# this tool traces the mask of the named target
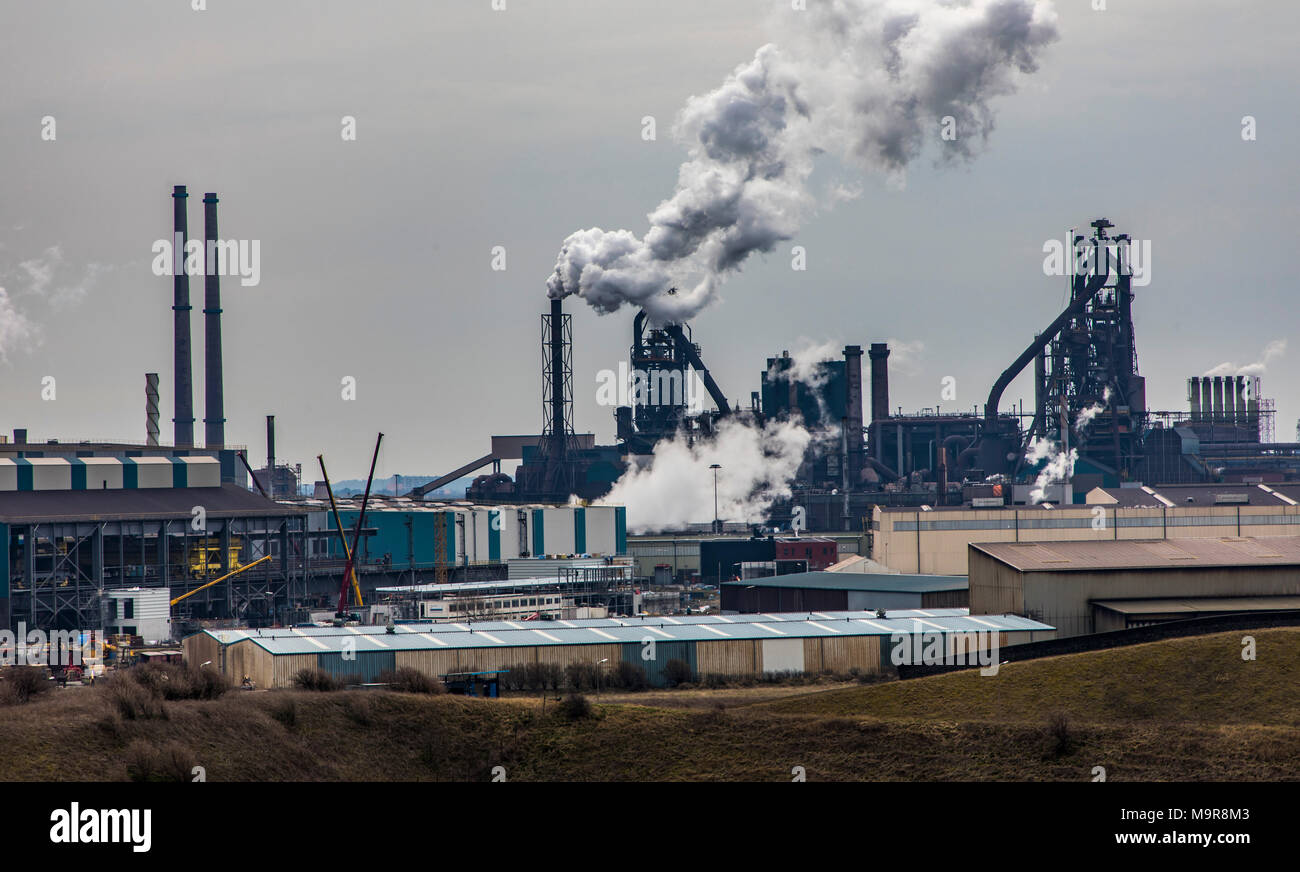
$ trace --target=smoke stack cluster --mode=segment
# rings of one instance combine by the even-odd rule
[[[174,186],[173,282],[174,286],[174,447],[191,448],[195,446],[192,372],[191,307],[188,271],[185,266],[188,245],[187,186]],[[225,448],[220,285],[218,247],[217,197],[216,193],[206,193],[203,200],[204,205],[205,343],[205,448],[220,449]],[[158,444],[156,423],[149,431],[150,444]],[[156,417],[156,375],[154,375],[154,413]]]

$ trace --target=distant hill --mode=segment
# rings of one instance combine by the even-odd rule
[[[399,475],[375,480],[372,489],[372,494],[389,496],[406,494],[413,488],[424,484],[438,477],[439,473],[408,476]],[[467,476],[452,482],[440,490],[425,495],[431,497],[435,496],[457,498],[463,498],[467,488],[472,481],[473,476]],[[364,494],[366,479],[346,479],[332,483],[336,496],[349,496]],[[309,483],[306,487],[308,494],[313,489]]]

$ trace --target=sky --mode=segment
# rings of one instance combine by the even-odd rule
[[[0,173],[0,433],[24,426],[33,438],[145,440],[143,373],[160,373],[164,442],[172,436],[172,279],[153,274],[153,242],[171,236],[171,186],[189,186],[191,233],[202,227],[202,193],[219,194],[221,236],[260,242],[260,283],[222,280],[227,440],[264,457],[264,415],[276,414],[278,459],[303,464],[308,481],[320,452],[337,478],[364,477],[376,431],[386,433],[376,475],[442,473],[488,452],[490,435],[538,432],[542,426],[540,319],[560,243],[581,227],[647,229],[647,214],[672,193],[687,149],[670,131],[687,98],[711,91],[767,42],[780,43],[790,3],[538,0],[411,2],[209,0],[201,11],[185,0],[0,2]],[[1102,216],[1152,248],[1151,284],[1135,290],[1134,325],[1151,408],[1185,410],[1186,379],[1225,363],[1252,364],[1272,343],[1262,393],[1277,400],[1277,440],[1296,439],[1300,386],[1290,375],[1300,351],[1292,256],[1300,218],[1295,33],[1300,31],[1300,3],[1156,0],[1057,0],[1059,37],[1013,94],[995,99],[996,127],[978,158],[951,166],[927,151],[899,178],[823,161],[813,181],[842,180],[861,191],[853,200],[822,202],[793,239],[747,261],[691,324],[705,361],[729,398],[747,405],[768,357],[813,344],[893,341],[891,404],[906,409],[982,406],[990,384],[1065,304],[1066,280],[1043,275],[1043,244]],[[613,442],[613,410],[597,404],[598,373],[627,357],[633,311],[602,315],[571,296],[576,429]],[[192,279],[196,433],[203,433],[202,280]],[[1003,396],[1029,403],[1032,388],[1023,376]],[[793,245],[806,251],[806,270],[791,269]],[[956,379],[956,401],[939,399],[947,376]],[[1255,119],[1255,139],[1242,139],[1243,116]],[[355,378],[355,400],[343,399],[342,379]],[[656,139],[642,138],[646,116],[656,119]],[[355,140],[342,137],[344,116],[355,119]]]

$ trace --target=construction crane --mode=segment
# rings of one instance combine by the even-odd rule
[[[355,556],[372,486],[377,458],[384,433],[380,432],[377,438],[361,507],[350,546],[347,539],[323,459],[323,455],[317,455],[325,483],[337,529],[344,550],[345,562],[343,577],[341,581],[336,613],[336,618],[343,621],[347,616],[347,602],[349,585],[354,590],[358,606],[364,605],[355,571]]]
[[[183,600],[199,592],[246,571],[264,562],[272,559],[273,555],[269,554],[240,567],[175,598],[170,601],[170,606],[174,607]]]

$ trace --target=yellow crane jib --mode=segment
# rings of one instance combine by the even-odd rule
[[[272,560],[273,555],[266,555],[250,563],[244,565],[236,569],[179,596],[170,601],[170,606],[173,607],[186,598],[234,576],[244,572],[268,560]]]

